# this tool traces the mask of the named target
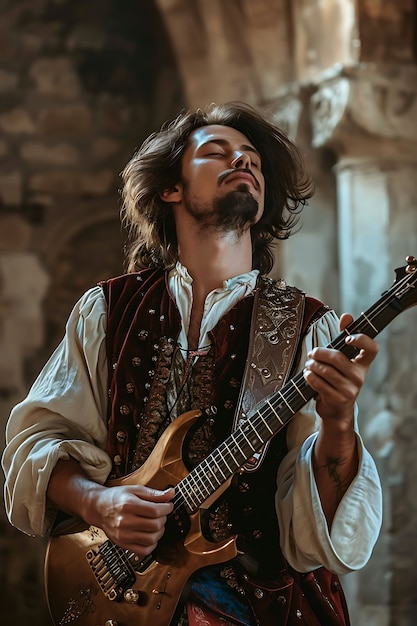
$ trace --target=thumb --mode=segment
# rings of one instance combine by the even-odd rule
[[[164,490],[160,490],[148,487],[144,487],[144,492],[142,497],[147,500],[153,502],[168,502],[174,498],[175,492],[175,488],[171,487]]]
[[[354,319],[352,315],[348,313],[343,313],[340,318],[339,324],[341,332],[342,331],[354,320],[352,319]]]

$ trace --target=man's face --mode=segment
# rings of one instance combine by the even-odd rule
[[[186,211],[199,223],[209,228],[213,227],[223,231],[232,230],[242,231],[259,220],[264,210],[264,177],[262,173],[260,155],[249,140],[240,132],[230,127],[219,125],[211,125],[197,129],[191,134],[182,159],[182,203]]]

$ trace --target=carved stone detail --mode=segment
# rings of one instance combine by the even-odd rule
[[[368,144],[375,140],[386,139],[396,142],[417,142],[417,127],[415,123],[417,116],[417,68],[410,66],[380,67],[373,65],[360,65],[353,68],[340,68],[331,76],[324,76],[321,82],[317,82],[317,89],[310,99],[310,111],[313,135],[312,144],[317,147],[329,144],[338,149],[349,150],[349,144],[355,145],[359,135],[366,136]]]
[[[289,94],[276,101],[272,107],[269,107],[270,116],[272,121],[280,128],[286,132],[291,140],[295,141],[297,136],[300,117],[304,106],[298,94]]]

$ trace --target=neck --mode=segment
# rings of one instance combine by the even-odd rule
[[[193,280],[193,287],[194,297],[198,295],[203,299],[213,290],[223,286],[224,281],[241,274],[252,270],[252,249],[250,233],[249,229],[239,236],[235,232],[223,233],[213,233],[203,237],[199,236],[194,237],[189,234],[182,240],[178,238],[179,248],[179,258],[181,262],[187,269]]]

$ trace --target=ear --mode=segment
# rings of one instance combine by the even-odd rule
[[[164,190],[159,194],[161,199],[165,202],[170,203],[176,203],[181,201],[183,196],[182,195],[182,185],[179,183],[171,187]]]

